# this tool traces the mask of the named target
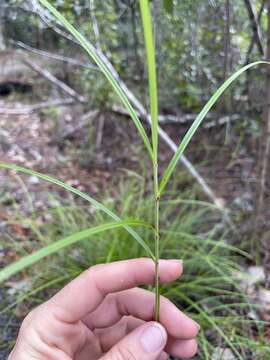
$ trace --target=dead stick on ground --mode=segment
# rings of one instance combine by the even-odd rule
[[[66,84],[57,78],[51,73],[47,70],[46,69],[42,69],[40,66],[35,63],[34,63],[28,59],[24,58],[23,62],[30,67],[36,72],[51,82],[62,90],[71,97],[75,99],[80,102],[85,102],[86,98],[80,95]]]
[[[18,108],[0,108],[0,114],[3,115],[29,115],[35,112],[37,112],[43,109],[51,107],[66,106],[74,104],[76,101],[73,99],[58,99],[60,100],[51,101],[47,101],[38,103],[31,106],[25,106]]]
[[[158,119],[160,124],[169,124],[186,125],[194,121],[196,117],[196,114],[184,114],[179,116],[171,115],[159,115]],[[216,114],[212,114],[212,116],[210,116],[211,121],[209,121],[203,124],[202,127],[206,129],[210,129],[217,126],[222,126],[232,122],[234,122],[240,119],[240,115],[239,114],[235,114],[226,116],[219,117],[218,119],[214,120]],[[119,114],[126,116],[130,116],[129,115],[128,111],[124,108],[120,106],[116,105],[112,106],[112,111]],[[141,114],[137,113],[137,116],[141,117]],[[209,113],[208,116],[209,118]]]

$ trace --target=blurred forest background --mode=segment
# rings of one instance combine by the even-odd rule
[[[179,282],[162,288],[162,293],[171,299],[201,324],[199,360],[270,359],[270,208],[269,204],[270,168],[270,67],[259,66],[247,72],[225,93],[203,123],[181,160],[161,206],[161,230],[162,257],[184,258],[185,274]],[[123,218],[132,216],[151,219],[151,190],[152,172],[135,127],[105,78],[73,39],[37,0],[0,0],[0,161],[13,163],[51,175],[101,200]],[[228,76],[245,64],[260,59],[270,59],[270,0],[152,0],[157,55],[161,136],[159,157],[162,171],[198,112],[216,89]],[[105,217],[76,197],[35,177],[0,169],[0,268],[54,241],[99,222]],[[92,43],[119,80],[150,135],[147,113],[149,109],[145,53],[138,0],[53,0],[52,2]],[[5,359],[14,343],[20,322],[30,309],[43,301],[70,279],[92,264],[145,255],[124,230],[116,230],[82,242],[42,261],[2,284],[0,288],[0,359]]]

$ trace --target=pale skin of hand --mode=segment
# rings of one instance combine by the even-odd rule
[[[7,360],[124,360],[163,360],[168,359],[168,354],[185,359],[191,358],[197,353],[197,344],[195,338],[199,330],[199,325],[181,312],[166,298],[161,297],[160,316],[160,323],[154,322],[154,294],[137,286],[154,283],[154,265],[152,260],[142,258],[132,260],[122,261],[109,264],[93,266],[71,282],[49,300],[30,312],[23,322],[14,348]],[[177,260],[160,260],[160,283],[168,283],[178,279],[182,272],[182,263]]]

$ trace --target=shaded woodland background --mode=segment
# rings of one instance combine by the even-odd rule
[[[163,213],[164,239],[163,255],[187,258],[186,278],[172,290],[163,290],[202,324],[199,359],[269,359],[270,283],[270,210],[269,202],[270,116],[270,66],[249,70],[225,93],[204,122],[182,159],[167,195]],[[147,203],[151,197],[151,173],[148,161],[134,127],[107,81],[74,40],[36,0],[2,0],[0,4],[0,161],[15,163],[56,177],[105,201],[120,214],[151,217]],[[199,111],[219,85],[231,74],[245,64],[261,59],[270,59],[270,0],[181,0],[152,1],[157,53],[161,137],[160,146],[160,172],[166,166],[175,148]],[[35,177],[20,176],[14,172],[0,170],[0,268],[53,241],[102,218],[77,199]],[[131,0],[88,1],[80,0],[53,0],[53,4],[90,40],[114,72],[149,132],[147,78],[143,38],[138,2]],[[86,242],[77,248],[58,255],[11,280],[0,288],[0,358],[4,360],[14,341],[21,318],[34,306],[41,302],[68,280],[93,263],[144,255],[121,230],[114,236],[108,235],[108,240],[97,238],[91,246]]]

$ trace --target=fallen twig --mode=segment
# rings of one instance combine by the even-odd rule
[[[43,109],[51,107],[66,106],[71,105],[75,103],[75,99],[59,99],[61,100],[49,101],[43,102],[35,104],[31,106],[24,106],[20,108],[0,108],[0,114],[5,115],[29,115],[35,112],[37,112]]]
[[[38,49],[32,47],[20,41],[16,42],[13,42],[14,44],[23,49],[29,52],[54,60],[65,62],[71,65],[85,68],[97,71],[100,71],[99,68],[91,64],[84,62],[82,62],[76,59],[56,54]]]
[[[188,123],[193,122],[196,116],[195,114],[184,114],[180,116],[168,115],[159,115],[158,119],[160,124],[176,124],[185,125]],[[208,129],[218,126],[221,126],[231,122],[234,122],[240,119],[240,115],[236,114],[234,114],[230,116],[223,116],[219,118],[216,120],[212,120],[207,122],[202,125],[203,128]],[[125,116],[129,116],[129,115],[128,111],[124,108],[120,106],[116,105],[115,104],[112,108],[113,111],[117,113]],[[142,117],[142,114],[136,114],[140,117]],[[214,114],[212,117],[214,118]]]
[[[25,59],[24,57],[23,62],[30,67],[36,72],[51,82],[62,90],[71,97],[75,99],[80,102],[86,102],[86,98],[82,96],[62,81],[57,78],[51,73],[47,70],[40,67],[40,66],[26,58]]]

